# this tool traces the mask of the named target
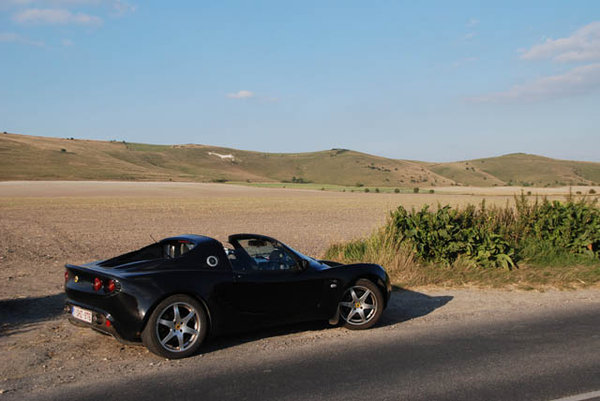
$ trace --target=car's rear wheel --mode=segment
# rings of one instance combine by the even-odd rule
[[[197,300],[187,295],[174,295],[163,300],[153,311],[142,333],[142,340],[145,346],[153,353],[171,359],[185,358],[196,353],[207,335],[207,319],[205,310]]]
[[[345,327],[354,330],[368,329],[377,323],[383,313],[384,300],[380,290],[373,282],[367,279],[359,279],[345,291],[338,305],[339,311],[339,315],[342,319]]]

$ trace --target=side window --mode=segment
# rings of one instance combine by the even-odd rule
[[[295,258],[280,244],[258,239],[246,239],[238,241],[240,245],[250,258],[251,270],[264,271],[292,271],[298,268]]]
[[[186,253],[193,249],[195,246],[194,244],[188,241],[182,240],[177,241],[173,241],[167,242],[163,244],[163,251],[166,258],[175,258],[181,256]]]

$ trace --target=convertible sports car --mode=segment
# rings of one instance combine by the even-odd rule
[[[123,342],[142,342],[152,352],[168,358],[182,358],[195,354],[209,333],[213,335],[227,331],[282,323],[326,319],[332,324],[337,324],[340,318],[348,329],[367,329],[377,323],[389,299],[391,287],[388,275],[381,266],[373,264],[342,265],[334,262],[316,260],[301,254],[273,238],[252,234],[235,234],[228,238],[233,248],[226,248],[215,239],[197,235],[184,235],[167,238],[138,250],[109,259],[93,262],[79,266],[67,264],[65,274],[66,310],[72,323],[87,326],[113,336]]]

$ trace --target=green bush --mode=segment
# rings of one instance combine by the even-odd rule
[[[408,210],[401,206],[392,212],[385,227],[381,231],[386,238],[390,238],[394,246],[381,249],[382,252],[409,246],[417,259],[429,263],[451,265],[459,259],[468,260],[481,267],[498,267],[512,269],[519,261],[524,260],[534,264],[577,264],[598,263],[600,255],[600,211],[595,200],[570,198],[565,202],[542,200],[529,202],[526,196],[515,197],[515,207],[508,206],[487,208],[484,201],[479,207],[470,205],[460,210],[446,205],[432,212],[427,205],[419,210]],[[366,246],[366,241],[359,241],[338,245],[334,253],[357,256]]]
[[[514,251],[507,240],[499,233],[497,228],[493,227],[493,223],[485,218],[486,211],[483,207],[479,211],[472,205],[463,210],[453,209],[449,206],[440,207],[436,212],[429,211],[429,206],[425,206],[419,211],[413,210],[409,212],[402,206],[392,213],[387,228],[395,234],[396,241],[400,243],[406,241],[411,243],[417,256],[425,261],[446,264],[452,264],[461,255],[473,260],[478,264],[484,266],[499,266],[509,268],[514,267]]]

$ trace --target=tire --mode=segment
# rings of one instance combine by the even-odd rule
[[[196,353],[206,337],[208,322],[206,313],[200,302],[188,295],[173,295],[160,302],[152,313],[141,335],[143,344],[154,354],[171,359],[185,358]]]
[[[360,279],[347,288],[338,305],[339,314],[345,327],[352,330],[362,330],[370,328],[378,322],[383,312],[384,304],[384,300],[381,291],[376,284],[367,279]]]

